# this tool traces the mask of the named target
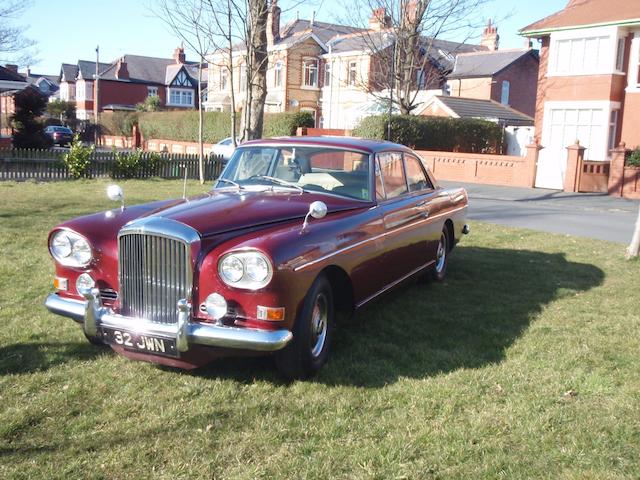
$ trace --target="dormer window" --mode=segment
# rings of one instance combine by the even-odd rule
[[[303,62],[303,86],[312,87],[318,87],[318,59],[305,59]]]

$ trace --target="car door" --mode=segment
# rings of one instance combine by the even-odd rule
[[[435,197],[435,192],[418,159],[412,156],[406,156],[399,152],[385,152],[377,155],[377,159],[384,199],[379,198],[379,207],[383,220],[385,232],[384,243],[385,253],[383,263],[386,283],[391,284],[404,278],[422,268],[434,257],[435,245],[435,236],[432,222],[429,217],[431,204]]]

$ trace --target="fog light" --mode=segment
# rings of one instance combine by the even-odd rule
[[[54,288],[58,291],[67,291],[68,289],[68,279],[59,277],[55,277],[53,282]]]
[[[95,282],[92,278],[88,273],[84,273],[79,275],[76,281],[76,292],[81,293],[83,289],[90,289],[95,286]]]
[[[284,320],[285,307],[273,307],[257,306],[257,319],[261,320],[276,321],[280,321]]]
[[[217,293],[212,293],[206,298],[205,305],[206,310],[209,315],[215,320],[219,320],[224,317],[227,313],[228,308],[227,303],[223,296]]]

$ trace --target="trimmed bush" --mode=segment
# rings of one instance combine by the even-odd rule
[[[625,162],[627,166],[640,167],[640,147],[639,147],[634,150],[630,152],[630,153],[626,159],[626,162]]]
[[[100,130],[101,134],[117,136],[131,136],[132,134],[133,125],[138,122],[138,114],[135,112],[124,112],[116,111],[118,112],[106,113],[102,113],[100,116]]]
[[[456,119],[441,117],[424,117],[408,115],[394,115],[391,120],[392,134],[392,141],[418,149],[442,151],[454,151],[474,153],[493,153],[501,151],[502,139],[502,129],[498,124],[484,120],[474,119]],[[387,138],[387,115],[365,117],[352,133],[356,136],[383,140]]]
[[[166,112],[142,113],[138,115],[138,121],[141,132],[146,140],[151,138],[194,142],[198,141],[198,111],[173,111]],[[295,113],[281,113],[265,114],[263,137],[269,137],[295,135],[297,127],[311,127],[314,123],[312,115],[308,112],[297,112]],[[231,126],[231,120],[229,112],[204,112],[204,126],[203,139],[205,143],[215,143],[230,136]],[[238,114],[238,126],[241,118]]]
[[[145,152],[140,149],[135,150],[131,152],[119,152],[114,149],[115,158],[110,174],[111,178],[121,178],[128,179],[141,177],[143,172],[157,175],[159,167],[162,165],[163,160],[160,154],[153,152]]]

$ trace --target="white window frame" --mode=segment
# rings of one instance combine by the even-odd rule
[[[640,93],[640,30],[633,31],[634,37],[631,42],[630,53],[628,63],[628,75],[627,80],[628,82],[626,90],[627,93]]]
[[[623,74],[616,67],[618,39],[622,35],[617,26],[606,26],[553,32],[550,37],[548,77],[561,76],[581,76],[605,74]],[[560,52],[559,44],[566,44],[567,42],[582,43],[582,54],[583,66],[576,69],[564,70],[567,64],[565,60],[559,58]],[[603,60],[598,60],[597,65],[590,67],[584,65],[584,59],[593,57],[593,55],[585,55],[586,41],[597,38],[598,52],[606,56]],[[576,58],[575,53],[569,52],[569,58]],[[603,41],[608,43],[601,47]]]
[[[194,93],[193,89],[170,87],[167,96],[167,106],[194,107]]]
[[[283,76],[284,64],[282,60],[277,60],[274,65],[274,78],[273,82],[274,88],[282,88],[283,86]]]
[[[242,64],[239,68],[239,91],[241,92],[245,92],[247,88],[247,68],[246,64]]]
[[[312,57],[305,57],[302,61],[302,87],[314,89],[318,88],[319,78],[319,59]]]
[[[354,60],[352,60],[347,63],[347,85],[352,86],[356,86],[357,82],[357,72],[358,62]]]
[[[158,97],[159,95],[159,88],[156,86],[148,86],[147,89],[147,97]]]
[[[228,72],[226,67],[221,67],[220,69],[219,82],[219,91],[223,91],[227,90],[228,84]]]
[[[324,63],[324,79],[323,86],[330,86],[331,84],[331,77],[332,61],[330,60]]]
[[[76,83],[76,101],[82,102],[87,100],[86,97],[85,93],[86,85],[84,80],[78,80]]]
[[[609,120],[608,139],[607,146],[608,144],[609,158],[611,154],[611,151],[615,149],[617,145],[615,143],[618,131],[620,118],[620,108],[612,108],[609,114]]]

